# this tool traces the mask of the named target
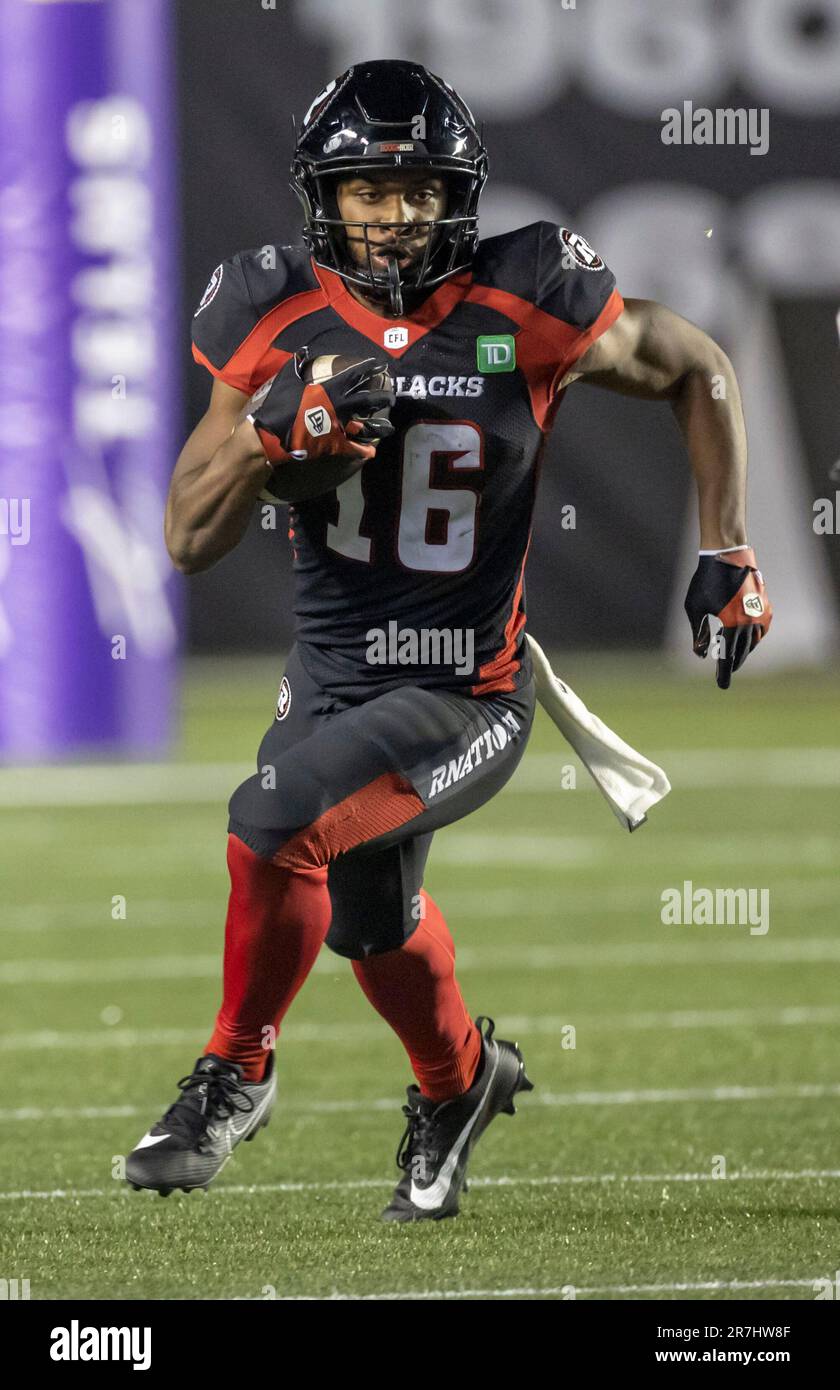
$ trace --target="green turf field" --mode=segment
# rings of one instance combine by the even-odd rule
[[[218,1002],[225,891],[225,796],[249,770],[260,737],[272,716],[280,663],[193,664],[188,671],[180,771],[0,773],[3,870],[1,1014],[0,1277],[30,1280],[31,1298],[429,1297],[814,1299],[814,1282],[840,1270],[840,966],[838,853],[840,736],[836,673],[759,677],[760,653],[727,693],[716,690],[710,666],[684,677],[631,661],[564,660],[560,670],[608,724],[667,768],[675,790],[630,837],[580,773],[576,790],[558,788],[570,752],[542,715],[517,777],[487,808],[436,836],[426,885],[445,911],[459,949],[459,976],[470,1010],[495,1017],[498,1035],[518,1039],[536,1090],[494,1123],[476,1150],[458,1220],[397,1227],[377,1221],[395,1179],[405,1087],[413,1080],[400,1045],[365,1000],[347,962],[325,952],[292,1009],[277,1045],[281,1098],[270,1127],[237,1152],[208,1194],[134,1194],[111,1174],[168,1103],[208,1037]],[[703,887],[769,888],[770,926],[763,936],[744,925],[662,925],[661,892],[686,880]],[[126,920],[111,920],[113,896],[126,897]]]

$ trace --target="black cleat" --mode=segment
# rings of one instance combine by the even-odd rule
[[[481,1015],[475,1022],[482,1034],[483,1064],[470,1090],[452,1100],[437,1102],[423,1096],[416,1084],[407,1088],[408,1105],[401,1107],[409,1122],[397,1151],[397,1165],[405,1172],[382,1216],[382,1221],[436,1220],[459,1214],[459,1193],[467,1190],[466,1169],[472,1148],[498,1113],[515,1114],[513,1098],[517,1092],[533,1090],[533,1083],[526,1077],[522,1055],[516,1043],[494,1038],[494,1021]]]
[[[221,1170],[240,1141],[253,1139],[259,1129],[268,1124],[276,1097],[276,1080],[274,1053],[270,1051],[264,1078],[259,1082],[244,1082],[241,1066],[210,1053],[197,1060],[193,1073],[177,1082],[182,1094],[139,1142],[127,1159],[125,1180],[135,1189],[153,1189],[166,1198],[176,1187],[188,1192],[197,1187],[205,1189]]]

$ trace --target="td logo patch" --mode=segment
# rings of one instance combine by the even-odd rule
[[[276,710],[276,720],[283,720],[287,715],[289,711],[291,703],[291,692],[289,683],[287,677],[283,676],[278,695]]]
[[[304,411],[304,423],[309,434],[316,438],[329,434],[331,429],[331,421],[328,412],[322,407],[313,407]]]
[[[478,370],[483,374],[514,371],[516,365],[515,344],[514,336],[507,334],[477,336],[476,342],[476,358]]]

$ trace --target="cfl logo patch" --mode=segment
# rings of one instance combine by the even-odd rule
[[[398,349],[407,345],[409,338],[408,329],[404,327],[392,327],[385,330],[383,336],[383,345],[388,348]]]
[[[746,595],[743,601],[744,611],[751,616],[757,617],[764,615],[764,605],[761,596],[757,594]]]
[[[304,411],[304,424],[309,434],[316,438],[329,434],[331,429],[331,421],[328,412],[322,407],[314,407]]]

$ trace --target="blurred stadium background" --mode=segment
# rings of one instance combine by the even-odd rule
[[[427,0],[423,6],[307,0],[0,0],[0,861],[0,1126],[0,1277],[30,1277],[33,1297],[384,1295],[578,1297],[813,1297],[813,1280],[838,1269],[837,975],[840,563],[837,535],[814,532],[814,503],[840,500],[836,319],[840,289],[840,10],[839,0],[516,0]],[[156,1205],[126,1196],[112,1174],[205,1042],[217,1002],[225,899],[225,799],[249,769],[273,707],[292,628],[286,531],[258,527],[213,571],[185,581],[168,564],[160,526],[168,479],[181,443],[206,406],[210,380],[189,356],[189,319],[215,265],[238,249],[298,239],[299,214],[286,184],[293,125],[325,82],[355,60],[414,57],[453,83],[484,122],[491,170],[480,213],[485,236],[547,216],[583,232],[614,269],[623,294],[661,299],[721,340],[740,375],[751,448],[750,531],[777,611],[772,635],[725,694],[692,655],[682,602],[697,542],[693,484],[669,408],[584,389],[568,393],[548,452],[527,575],[530,628],[589,706],[668,771],[675,790],[638,835],[624,837],[599,798],[560,786],[571,756],[543,721],[514,784],[480,814],[436,837],[428,879],[454,930],[468,1003],[521,1041],[539,1090],[478,1152],[465,1216],[445,1231],[405,1231],[399,1260],[374,1218],[389,1185],[406,1069],[400,1046],[368,1008],[344,962],[325,955],[289,1017],[279,1115],[258,1145],[230,1165],[211,1198]],[[662,927],[659,894],[681,883],[769,888],[772,926],[765,937],[738,926]],[[684,103],[768,109],[770,148],[662,144],[661,112]],[[223,1222],[236,1219],[236,1249],[220,1254]],[[577,529],[559,530],[558,509],[576,507]],[[721,1154],[736,1182],[708,1181]]]

